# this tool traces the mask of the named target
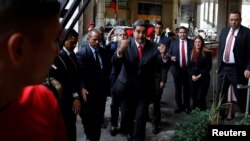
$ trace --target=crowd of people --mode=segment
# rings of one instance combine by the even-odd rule
[[[127,135],[128,141],[144,141],[146,125],[149,117],[149,104],[153,104],[153,115],[152,119],[153,133],[157,135],[160,131],[161,119],[160,103],[164,88],[167,83],[167,75],[170,68],[174,81],[176,106],[174,113],[186,112],[188,114],[193,109],[198,108],[205,111],[208,107],[206,102],[210,81],[210,73],[212,66],[212,51],[207,48],[202,37],[197,35],[194,39],[187,38],[187,28],[182,26],[178,28],[177,36],[170,39],[163,34],[163,25],[159,20],[153,26],[148,24],[145,20],[139,19],[133,23],[133,32],[125,29],[112,29],[106,38],[103,27],[95,27],[95,23],[91,22],[88,25],[88,32],[84,37],[80,37],[74,29],[62,29],[59,22],[59,2],[55,0],[29,0],[25,1],[17,0],[12,1],[0,0],[0,78],[0,126],[0,140],[43,141],[76,141],[76,116],[80,115],[87,141],[99,141],[101,137],[101,129],[104,123],[104,115],[107,95],[112,97],[111,108],[111,122],[110,133],[113,137],[119,133]],[[233,10],[229,15],[229,26],[221,31],[218,50],[218,99],[222,99],[225,104],[234,93],[235,99],[230,98],[230,103],[237,102],[242,113],[246,111],[246,89],[237,90],[237,84],[247,84],[250,74],[250,30],[241,25],[241,13]],[[56,80],[57,87],[52,91],[43,85],[47,75],[49,80]],[[59,50],[59,43],[61,34],[67,35],[63,47]],[[230,121],[233,117],[233,111],[226,111],[224,116]],[[74,50],[78,42],[78,38],[83,38],[80,49],[75,53]],[[118,40],[111,40],[115,35]],[[59,86],[61,91],[55,91]]]

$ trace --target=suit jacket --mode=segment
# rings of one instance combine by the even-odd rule
[[[83,47],[75,54],[77,55],[77,59],[80,65],[81,75],[81,88],[83,88],[87,89],[92,96],[97,96],[100,94],[105,97],[109,93],[110,85],[109,77],[111,65],[110,66],[111,62],[110,57],[107,56],[108,54],[104,48],[98,47],[99,56],[101,57],[102,63],[103,68],[102,69],[96,64],[94,55],[89,45],[87,45]]]
[[[61,83],[62,87],[62,95],[60,103],[65,109],[66,106],[68,110],[72,111],[73,97],[72,93],[78,93],[80,97],[80,70],[79,65],[76,59],[76,57],[74,60],[76,64],[76,66],[74,65],[65,51],[66,50],[61,49],[58,57],[56,57],[53,64],[56,68],[51,68],[50,71],[50,77],[52,77],[59,81]]]
[[[180,39],[178,38],[174,40],[173,40],[170,45],[170,47],[168,51],[168,54],[170,58],[173,56],[177,57],[176,58],[176,62],[172,62],[173,64],[171,70],[172,74],[174,75],[178,75],[181,71],[182,68],[180,66],[180,56],[179,41]],[[193,40],[187,38],[187,54],[188,58],[187,62],[187,66],[189,66],[191,53],[192,51],[193,44]]]
[[[244,79],[244,70],[246,69],[250,70],[250,30],[247,28],[243,26],[239,26],[239,31],[235,40],[234,48],[233,49],[236,67],[237,68],[237,72],[239,76],[240,80]],[[220,73],[222,69],[221,70],[223,59],[223,55],[226,43],[226,39],[229,31],[230,31],[230,28],[228,27],[223,29],[222,30],[219,39],[218,58],[218,73]]]
[[[210,75],[210,71],[212,67],[212,57],[211,52],[206,51],[204,55],[202,55],[200,54],[198,58],[199,58],[197,64],[193,61],[195,60],[191,60],[189,66],[190,64],[189,68],[191,76],[193,75],[197,75],[201,74],[203,76],[201,77],[208,75]]]
[[[167,63],[164,63],[159,52],[156,44],[148,40],[146,40],[143,50],[143,55],[141,61],[139,61],[138,52],[138,50],[134,39],[132,37],[129,41],[129,46],[121,58],[118,58],[116,52],[114,55],[113,59],[114,63],[122,63],[122,68],[120,73],[114,85],[113,90],[114,93],[118,93],[124,96],[125,95],[131,98],[132,99],[136,97],[137,98],[145,98],[145,100],[149,100],[152,98],[152,94],[154,94],[154,74],[153,76],[155,66],[160,65],[163,67],[167,67]]]

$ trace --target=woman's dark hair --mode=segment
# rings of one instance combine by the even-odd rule
[[[205,55],[205,52],[212,52],[212,51],[208,49],[205,45],[205,41],[204,41],[203,37],[202,37],[199,35],[194,38],[194,39],[193,47],[191,55],[191,60],[195,60],[193,61],[196,62],[198,61],[198,57],[200,54]],[[194,45],[195,45],[195,41],[196,39],[200,39],[201,41],[201,47],[199,51],[197,51],[196,47]]]

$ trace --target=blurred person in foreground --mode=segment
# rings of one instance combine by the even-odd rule
[[[60,6],[58,0],[25,0],[27,1],[19,0],[0,0],[0,79],[0,131],[0,140],[5,141],[67,141],[67,138],[60,109],[57,101],[51,91],[41,84],[44,80],[47,73],[55,57],[58,53],[58,39],[61,29],[59,21],[59,10]]]

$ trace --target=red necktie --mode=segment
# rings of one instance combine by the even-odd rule
[[[234,36],[234,30],[232,30],[232,33],[231,33],[227,42],[225,51],[224,58],[225,62],[228,62],[229,60],[230,52],[232,43]]]
[[[185,68],[186,66],[186,62],[185,53],[185,49],[184,40],[182,40],[181,48],[182,56],[182,68]]]
[[[142,47],[140,44],[138,47],[138,54],[140,61],[141,59],[143,54]]]

